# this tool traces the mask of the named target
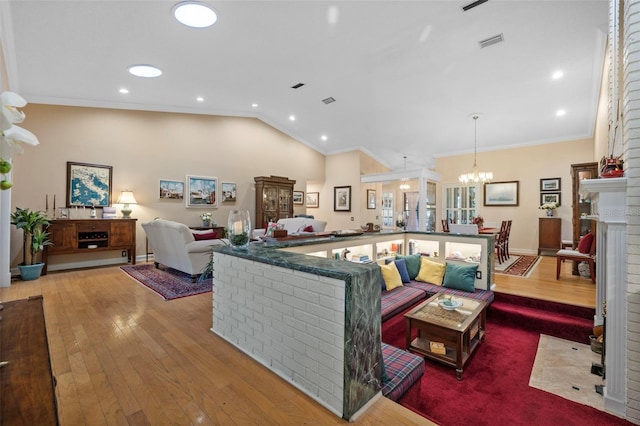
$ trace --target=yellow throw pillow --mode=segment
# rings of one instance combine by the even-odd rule
[[[421,259],[420,269],[418,274],[416,277],[416,281],[420,281],[429,283],[437,285],[442,285],[444,275],[446,267],[446,265],[438,262],[432,261],[423,256]]]
[[[385,282],[385,286],[387,291],[394,289],[394,288],[402,286],[402,280],[399,272],[394,262],[392,262],[386,265],[379,265],[381,269],[382,275]]]

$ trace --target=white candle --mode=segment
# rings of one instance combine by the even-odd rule
[[[234,222],[233,228],[234,232],[234,234],[238,235],[242,234],[243,231],[242,226],[242,222],[240,221],[236,221],[238,222]]]

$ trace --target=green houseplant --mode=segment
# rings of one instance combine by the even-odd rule
[[[42,252],[45,246],[52,244],[49,239],[49,235],[46,231],[49,225],[49,220],[43,212],[24,209],[17,207],[15,211],[11,215],[11,222],[18,229],[23,229],[23,262],[19,267],[22,278],[26,280],[32,279],[36,279],[40,276],[44,263],[38,261],[38,253]]]

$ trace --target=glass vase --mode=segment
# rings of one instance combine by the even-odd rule
[[[245,249],[247,248],[250,240],[251,224],[249,212],[248,210],[233,210],[229,212],[228,223],[228,238],[232,247],[236,248]]]
[[[547,209],[546,212],[547,217],[553,217],[553,210],[551,209]]]

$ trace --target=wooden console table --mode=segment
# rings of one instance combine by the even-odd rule
[[[9,363],[0,369],[0,425],[58,425],[56,399],[54,390],[55,382],[52,372],[44,317],[42,296],[35,296],[28,299],[3,303],[2,318],[0,322],[0,361],[5,361]]]
[[[42,274],[47,274],[47,260],[49,255],[87,253],[97,251],[120,250],[126,250],[128,259],[131,264],[135,264],[136,246],[136,219],[60,219],[51,221],[48,229],[49,238],[53,245],[46,246],[43,255],[44,268]]]
[[[538,256],[544,251],[550,251],[557,252],[561,247],[561,218],[553,218],[548,217],[544,218],[539,218],[539,239]]]

